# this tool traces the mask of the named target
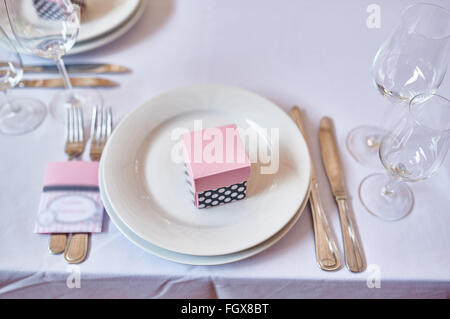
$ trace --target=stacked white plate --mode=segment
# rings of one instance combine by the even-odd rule
[[[311,176],[310,159],[304,138],[285,112],[268,100],[247,90],[219,85],[200,85],[173,90],[152,99],[129,114],[115,129],[103,153],[100,165],[100,191],[104,205],[112,221],[129,240],[152,254],[174,261],[187,264],[206,265],[222,264],[246,258],[262,251],[281,239],[296,222],[307,202]],[[260,162],[252,163],[252,172],[248,184],[248,195],[246,199],[210,209],[199,210],[194,207],[183,176],[183,164],[175,160],[178,145],[177,132],[194,129],[194,124],[201,120],[204,128],[234,123],[239,127],[255,133],[260,137],[257,147],[269,151],[273,174],[264,174],[261,168],[270,165]]]
[[[131,27],[135,25],[145,10],[147,4],[147,0],[116,0],[112,1],[98,0],[88,0],[86,8],[82,16],[82,21],[79,35],[76,43],[68,54],[74,54],[83,52],[97,48],[113,41],[128,31]]]
[[[125,33],[136,24],[144,12],[148,1],[144,0],[88,0],[85,11],[83,12],[79,35],[76,43],[68,54],[75,54],[91,50],[97,48],[113,41]],[[8,19],[3,1],[0,1],[0,24],[5,30],[12,40],[14,37],[9,25]]]

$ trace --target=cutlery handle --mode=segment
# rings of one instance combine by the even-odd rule
[[[66,248],[67,234],[61,233],[55,233],[50,235],[49,246],[48,245],[49,251],[53,254],[59,254],[64,252]]]
[[[64,88],[64,81],[60,78],[48,78],[46,79],[33,79],[35,80],[25,79],[21,80],[14,88]],[[87,77],[71,77],[70,80],[73,87],[117,87],[118,83],[114,81],[107,79],[103,78]]]
[[[69,263],[73,264],[80,263],[86,259],[88,248],[88,243],[89,237],[87,233],[76,233],[71,236],[68,243],[64,256],[65,260]]]
[[[353,272],[360,272],[364,271],[365,267],[365,262],[358,236],[355,232],[352,221],[348,213],[349,209],[346,198],[336,199],[338,206],[339,213],[342,232],[344,244],[345,258],[346,264],[349,270]]]
[[[335,242],[331,235],[331,231],[319,197],[318,185],[314,178],[312,182],[310,193],[310,204],[313,221],[315,245],[316,256],[318,264],[324,270],[329,271],[338,270],[341,266],[341,262],[340,255]]]
[[[66,66],[67,73],[85,73],[89,74],[112,73],[128,73],[131,71],[128,68],[120,65],[99,63],[68,63],[64,65]],[[29,65],[23,66],[23,72],[28,73],[58,73],[59,71],[55,64],[45,64],[41,65]]]

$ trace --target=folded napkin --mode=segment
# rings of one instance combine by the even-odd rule
[[[103,206],[101,202],[98,185],[98,162],[69,161],[71,162],[57,162],[49,163],[46,170],[44,185],[35,226],[35,233],[92,233],[101,232],[103,219]]]

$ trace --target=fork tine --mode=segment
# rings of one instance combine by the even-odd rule
[[[95,121],[94,125],[92,141],[94,145],[97,145],[98,138],[97,137],[98,126],[99,116],[99,106],[96,106],[95,111]]]
[[[108,111],[107,116],[107,127],[106,138],[107,140],[110,136],[112,131],[112,108],[110,107],[108,107],[107,110]]]
[[[82,142],[84,141],[84,125],[83,120],[82,111],[81,107],[77,106],[77,110],[78,122],[78,133],[79,141]]]
[[[91,123],[91,127],[90,136],[92,140],[92,143],[95,143],[95,129],[96,125],[97,109],[97,104],[92,111]]]
[[[71,109],[67,108],[65,114],[65,141],[68,142],[69,142],[69,134],[70,130],[69,126],[70,124],[69,118],[70,120],[70,110]]]
[[[73,110],[71,106],[69,109],[69,142],[74,142],[74,119]]]
[[[78,131],[79,125],[78,110],[76,106],[75,107],[71,107],[73,108],[74,124],[73,130],[74,132],[74,142],[79,142],[80,139],[79,134],[79,129]]]
[[[90,157],[92,161],[99,161],[107,140],[111,134],[112,130],[112,111],[111,107],[107,107],[102,105],[96,107],[95,123],[95,127],[91,144]]]
[[[72,127],[74,139],[72,140],[75,142],[79,141],[78,140],[78,121],[76,109],[73,105],[72,107],[73,121],[73,127]]]
[[[106,107],[102,109],[103,113],[102,118],[102,132],[101,130],[102,141],[101,141],[103,145],[106,141],[107,125],[107,109]]]
[[[96,142],[98,146],[101,142],[101,127],[103,119],[102,120],[103,110],[103,106],[100,106],[99,110],[98,108],[97,116],[96,133]]]

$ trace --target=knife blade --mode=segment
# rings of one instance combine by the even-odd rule
[[[65,65],[65,66],[68,73],[89,73],[93,74],[110,73],[129,73],[130,69],[121,65],[101,63],[69,63]],[[30,65],[22,67],[25,73],[59,73],[57,66],[52,64],[45,64],[41,65]]]
[[[311,161],[311,186],[309,202],[311,209],[313,223],[315,244],[315,249],[317,262],[320,268],[327,271],[333,271],[341,268],[341,261],[340,254],[328,223],[319,194],[318,183],[316,177],[315,169],[312,159]],[[310,151],[308,140],[304,126],[300,109],[295,105],[290,112],[291,117],[303,135],[309,150]]]
[[[15,87],[20,88],[64,88],[64,81],[60,78],[53,78],[51,79],[46,79],[24,80],[20,81]],[[117,87],[119,84],[115,82],[108,79],[87,77],[83,78],[70,78],[71,82],[74,87]]]
[[[344,243],[345,260],[348,269],[353,272],[362,272],[365,268],[365,262],[362,250],[362,247],[350,214],[350,208],[347,201],[347,193],[345,184],[345,180],[336,141],[333,121],[327,117],[323,117],[320,123],[320,130],[319,135],[322,159],[334,197],[337,203],[339,212],[341,227]]]
[[[335,197],[344,196],[346,192],[342,167],[339,155],[334,133],[334,126],[332,121],[329,117],[325,117],[321,119],[320,128],[320,134],[319,132],[321,149],[322,153],[322,157],[327,175],[330,183],[333,194]]]

